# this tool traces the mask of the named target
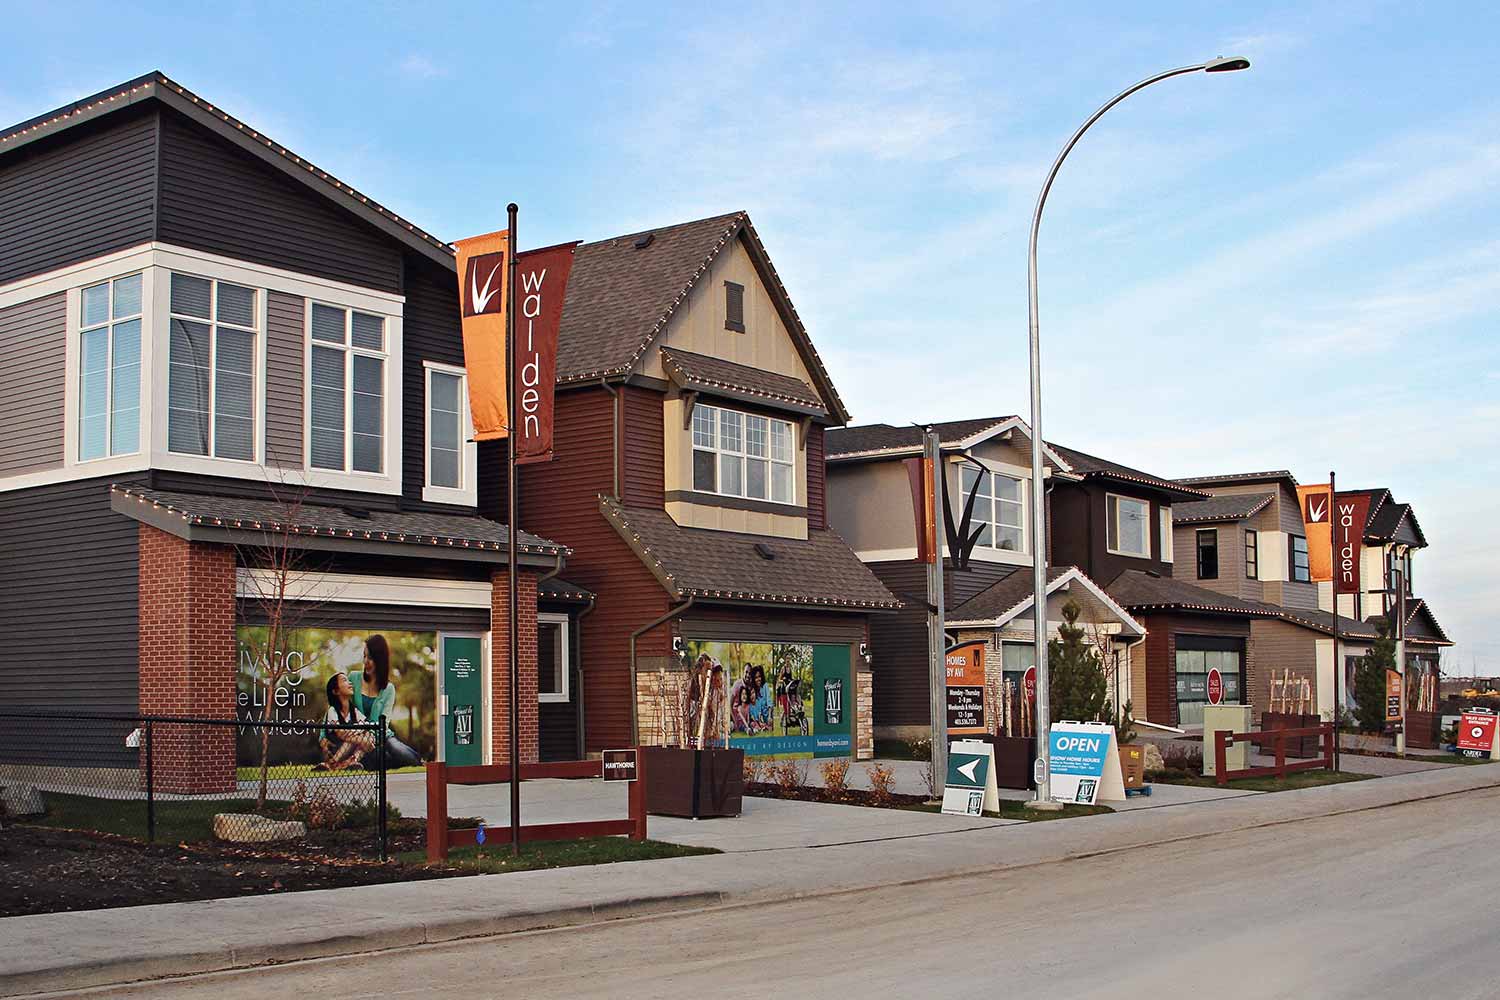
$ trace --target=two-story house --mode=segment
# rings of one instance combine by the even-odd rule
[[[955,536],[966,540],[958,546],[949,543],[947,530],[939,530],[945,597],[944,627],[953,640],[981,639],[989,648],[986,683],[992,689],[1007,681],[1019,692],[1026,672],[1034,665],[1029,426],[1016,415],[932,424],[941,441],[942,476]],[[906,602],[900,613],[872,621],[875,685],[875,724],[881,737],[916,738],[930,734],[926,564],[918,559],[911,489],[905,462],[922,456],[923,427],[874,424],[831,430],[827,437],[830,522],[881,580]],[[1084,568],[1089,542],[1080,529],[1079,540],[1051,559],[1046,616],[1049,632],[1056,634],[1063,606],[1071,600],[1083,610],[1080,620],[1110,667],[1123,663],[1124,651],[1141,640],[1145,629],[1106,594]],[[1044,472],[1054,493],[1085,481],[1060,449],[1047,447]],[[1119,704],[1130,699],[1128,673],[1117,669],[1111,674],[1112,696]],[[965,508],[971,512],[967,526],[962,521]],[[1102,524],[1096,538],[1105,544]]]
[[[553,462],[522,467],[518,500],[521,519],[530,529],[568,540],[568,577],[592,593],[592,610],[580,618],[580,674],[572,698],[581,698],[583,745],[590,751],[641,741],[673,743],[686,738],[681,708],[691,689],[688,671],[711,663],[718,698],[734,699],[724,720],[732,743],[753,755],[871,755],[869,624],[900,604],[828,525],[824,456],[826,430],[846,423],[845,408],[747,214],[739,212],[577,246],[559,333]],[[482,510],[504,510],[503,483],[481,483]],[[484,469],[500,468],[503,450],[485,448]]]
[[[418,754],[476,763],[507,753],[507,632],[491,629],[492,610],[506,607],[507,528],[480,515],[478,454],[470,433],[452,251],[448,245],[161,74],[152,73],[0,132],[0,627],[8,654],[0,664],[0,704],[105,713],[257,717],[265,699],[252,649],[274,603],[308,635],[307,660],[358,668],[370,635],[384,636],[398,693],[392,727]],[[535,699],[538,648],[556,658],[566,648],[563,620],[539,628],[538,611],[576,608],[588,595],[557,580],[567,548],[524,532],[521,536],[523,699]],[[204,753],[174,784],[202,789],[233,780],[233,757]],[[523,704],[523,756],[537,754],[534,705]],[[458,739],[436,705],[467,716]],[[311,665],[285,682],[322,688]],[[287,689],[271,696],[294,705],[304,692]],[[282,565],[295,568],[284,588],[274,584]]]

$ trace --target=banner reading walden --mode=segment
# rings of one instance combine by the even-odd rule
[[[852,755],[852,715],[854,694],[850,681],[850,647],[846,645],[688,641],[687,648],[691,664],[704,655],[722,668],[729,683],[727,694],[731,746],[743,749],[749,757],[838,757]]]
[[[314,764],[321,758],[317,735],[328,711],[327,684],[334,674],[364,671],[365,642],[372,635],[384,636],[390,652],[389,683],[395,686],[395,699],[387,718],[391,733],[425,759],[435,759],[435,689],[437,636],[435,632],[306,628],[291,632],[285,646],[285,667],[274,691],[268,693],[265,686],[267,666],[264,656],[257,661],[256,651],[266,648],[267,630],[264,626],[238,626],[237,715],[246,721],[267,720],[286,723],[276,735],[308,737],[304,739],[272,739],[270,764]],[[239,732],[238,757],[240,766],[259,765],[259,737],[251,730]]]

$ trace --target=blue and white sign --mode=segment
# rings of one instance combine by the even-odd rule
[[[1051,797],[1053,801],[1093,805],[1100,801],[1123,801],[1125,796],[1113,726],[1101,723],[1058,722],[1052,725],[1050,732]]]

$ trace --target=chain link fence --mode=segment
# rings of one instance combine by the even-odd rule
[[[169,843],[217,842],[272,848],[279,846],[336,854],[387,857],[386,720],[330,728],[315,723],[30,712],[0,712],[0,815],[17,822],[85,830]]]

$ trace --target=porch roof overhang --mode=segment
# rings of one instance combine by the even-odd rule
[[[1003,628],[1014,619],[1030,612],[1034,603],[1034,586],[1030,572],[1016,571],[956,608],[946,620],[945,627],[982,627]],[[1111,613],[1122,630],[1136,640],[1145,636],[1147,629],[1076,566],[1051,568],[1047,590],[1048,596],[1065,591],[1076,585]]]

